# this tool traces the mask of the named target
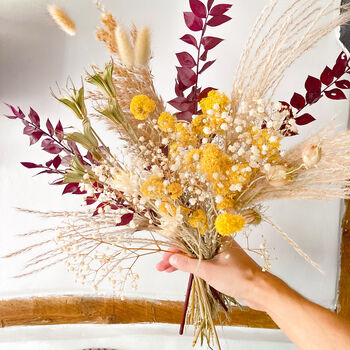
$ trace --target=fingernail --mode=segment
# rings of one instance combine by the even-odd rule
[[[172,266],[177,267],[178,258],[175,254],[173,255],[169,258],[169,262]]]

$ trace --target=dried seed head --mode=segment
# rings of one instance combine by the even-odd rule
[[[304,148],[302,152],[302,158],[304,163],[307,168],[310,168],[314,166],[320,161],[321,157],[321,147],[317,145],[309,144],[304,147]]]
[[[274,187],[281,187],[287,185],[290,179],[288,175],[287,170],[284,166],[280,165],[277,165],[269,167],[266,173],[266,178],[270,185]]]
[[[76,34],[76,26],[72,19],[61,9],[55,5],[48,5],[47,9],[52,18],[55,22],[63,31],[72,36]]]
[[[117,28],[116,33],[116,37],[118,49],[121,61],[124,65],[131,66],[133,65],[134,61],[134,51],[132,46],[128,35],[124,29],[120,24]]]
[[[147,65],[149,61],[150,55],[150,35],[149,30],[146,26],[139,31],[137,33],[135,44],[135,65],[139,67],[141,67]]]
[[[247,224],[255,225],[259,225],[260,224],[262,219],[260,214],[253,209],[248,209],[243,211],[242,210],[241,214],[245,219]]]

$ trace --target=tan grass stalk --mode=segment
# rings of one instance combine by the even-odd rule
[[[76,26],[73,20],[69,17],[67,13],[65,12],[60,8],[55,5],[48,5],[47,9],[50,15],[55,22],[59,27],[62,30],[73,37],[76,33]]]
[[[138,31],[137,34],[135,44],[135,64],[137,67],[141,67],[147,65],[149,61],[150,55],[150,35],[149,28],[145,27]]]
[[[252,34],[242,55],[234,83],[232,95],[232,102],[235,111],[240,101],[244,100],[265,99],[269,100],[283,77],[286,70],[294,61],[326,35],[340,25],[350,21],[350,4],[343,6],[341,15],[339,1],[330,0],[324,5],[320,5],[318,0],[295,0],[276,20],[272,19],[274,14],[280,11],[280,1],[274,0],[265,9],[253,29]]]

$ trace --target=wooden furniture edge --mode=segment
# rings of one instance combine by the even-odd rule
[[[116,298],[92,297],[64,296],[58,296],[56,297],[39,297],[24,299],[16,299],[0,301],[0,327],[31,325],[46,325],[69,324],[85,323],[108,324],[145,323],[165,323],[176,324],[180,323],[184,303],[172,301],[158,300],[127,299],[123,301]],[[222,320],[222,324],[232,326],[243,326],[259,328],[278,328],[266,314],[246,308],[242,310],[235,308],[230,312],[230,318],[228,319],[222,314],[220,318]]]

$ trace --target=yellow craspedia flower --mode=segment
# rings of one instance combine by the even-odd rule
[[[148,118],[149,114],[153,112],[155,110],[156,106],[155,102],[147,96],[145,95],[137,95],[133,97],[133,98],[130,105],[130,110],[136,119],[140,120],[144,120]]]
[[[220,93],[220,92],[216,90],[212,90],[208,93],[207,97],[202,99],[199,104],[201,109],[202,109],[203,114],[207,114],[209,112],[207,111],[212,111],[221,113],[225,111],[229,105],[230,104],[230,100],[229,99],[224,93]]]
[[[200,209],[196,210],[195,210],[192,215],[188,218],[188,223],[193,227],[199,230],[199,232],[203,235],[206,230],[208,230],[209,226],[208,228],[207,218],[206,215],[204,211]]]
[[[230,157],[222,152],[217,145],[208,143],[210,144],[206,144],[202,152],[202,155],[200,161],[200,167],[201,172],[205,173],[210,180],[216,172],[218,174],[226,172],[232,164]]]
[[[228,213],[223,213],[218,216],[215,221],[215,226],[218,233],[223,236],[231,235],[239,231],[244,227],[245,223],[245,219],[243,216],[230,214]]]
[[[175,200],[179,198],[182,195],[183,191],[181,184],[177,183],[172,183],[167,186],[167,190],[170,195],[171,199]]]
[[[167,112],[163,112],[158,119],[158,121],[157,122],[159,127],[162,131],[167,132],[174,131],[175,129],[175,125],[177,121],[176,117]]]
[[[149,177],[146,181],[141,184],[140,189],[141,192],[144,197],[147,197],[151,199],[156,199],[164,196],[164,185],[162,180],[158,175],[154,174]]]

